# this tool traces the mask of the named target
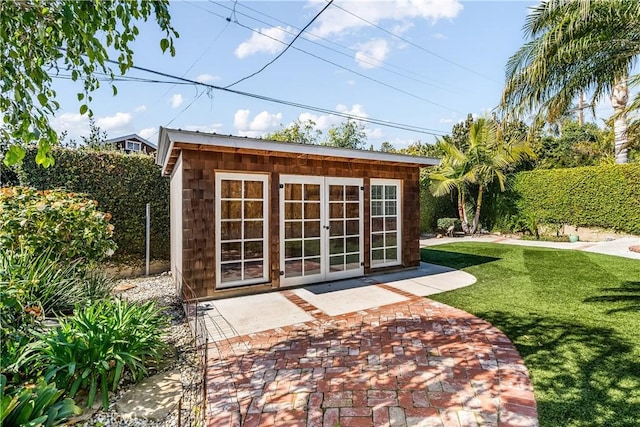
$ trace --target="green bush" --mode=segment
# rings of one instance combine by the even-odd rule
[[[640,164],[626,164],[564,169],[540,170],[517,173],[513,185],[513,196],[519,217],[525,218],[525,223],[534,221],[543,224],[569,224],[577,226],[609,228],[633,234],[640,234]]]
[[[143,258],[145,253],[145,227],[146,203],[151,203],[151,257],[158,259],[169,259],[169,180],[161,176],[159,167],[150,155],[128,155],[116,152],[91,152],[58,148],[53,151],[55,165],[45,169],[35,164],[36,149],[29,149],[22,165],[17,172],[22,185],[27,185],[40,189],[63,188],[69,191],[85,193],[91,198],[98,201],[101,209],[112,214],[111,222],[115,227],[113,238],[118,245],[117,256]]]
[[[454,230],[459,230],[461,227],[461,223],[460,219],[456,218],[441,218],[437,220],[437,226],[439,230],[446,230],[450,228],[448,227],[454,226]]]
[[[425,178],[421,178],[420,191],[420,229],[421,233],[429,233],[437,230],[437,219],[444,217],[454,217],[457,215],[457,211],[455,201],[449,196],[436,197],[432,195],[428,187],[428,180]]]
[[[110,297],[115,284],[114,279],[108,277],[104,271],[91,268],[87,269],[82,260],[68,261],[51,254],[52,250],[47,250],[40,253],[31,253],[23,250],[18,252],[8,251],[0,253],[0,286],[5,290],[13,290],[21,305],[26,306],[38,307],[44,315],[52,316],[59,314],[71,312],[76,304],[86,305],[92,302]]]
[[[57,386],[68,391],[71,398],[81,389],[89,391],[87,407],[92,407],[98,388],[102,394],[104,409],[108,408],[108,390],[114,391],[118,386],[125,370],[130,372],[134,379],[139,380],[146,374],[148,364],[159,360],[165,347],[159,333],[166,325],[166,320],[155,307],[153,303],[139,305],[117,299],[98,302],[86,308],[77,307],[74,315],[67,318],[60,318],[60,327],[41,335],[41,342],[35,343],[19,364],[35,364],[46,367],[45,380],[54,380]]]
[[[54,386],[41,381],[31,387],[21,387],[15,388],[7,387],[7,379],[4,375],[0,375],[0,425],[15,426],[42,426],[46,427],[59,425],[65,422],[69,417],[80,414],[81,410],[71,398],[63,398],[63,393]]]
[[[31,253],[46,253],[54,254],[61,259],[75,260],[81,258],[89,262],[99,261],[112,254],[117,246],[111,239],[113,232],[113,225],[109,224],[110,214],[101,212],[96,209],[97,203],[80,195],[59,190],[38,191],[27,187],[11,187],[0,189],[0,246],[5,251],[14,251],[25,250]]]
[[[84,301],[84,291],[81,285],[81,279],[84,274],[79,267],[80,260],[64,263],[49,250],[38,253],[33,253],[22,250],[18,252],[9,251],[0,253],[0,285],[4,289],[15,290],[15,295],[23,306],[37,307],[44,314],[52,316],[57,313],[70,312],[75,305]]]
[[[41,317],[37,307],[24,306],[21,302],[19,290],[1,283],[0,288],[0,374],[8,376],[12,384],[17,384],[35,375],[35,369],[31,366],[26,366],[21,370],[17,369],[16,364],[31,343],[36,340],[35,332],[40,326]]]

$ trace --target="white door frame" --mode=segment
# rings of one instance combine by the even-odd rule
[[[280,228],[280,286],[285,287],[301,285],[361,276],[364,274],[364,222],[363,213],[364,203],[363,178],[351,178],[298,175],[280,175],[280,200],[279,204]],[[284,274],[285,268],[285,220],[284,209],[285,205],[284,192],[284,184],[320,184],[320,220],[321,224],[320,241],[320,253],[321,267],[319,274],[286,278]],[[359,269],[354,269],[334,272],[330,272],[329,253],[329,240],[330,236],[329,219],[329,193],[330,185],[348,185],[359,186]]]

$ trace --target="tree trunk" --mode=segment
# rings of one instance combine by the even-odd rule
[[[483,198],[483,187],[481,184],[478,189],[478,194],[476,208],[473,223],[471,229],[471,234],[475,234],[478,230],[480,214]]]
[[[578,103],[578,122],[580,126],[584,126],[584,111],[583,113],[584,107],[583,101],[584,97],[584,92],[580,92]]]
[[[628,154],[627,119],[625,111],[628,99],[628,90],[627,79],[626,76],[616,82],[612,90],[611,97],[611,103],[614,110],[614,141],[615,145],[614,152],[617,164],[628,163]]]
[[[469,225],[467,220],[465,204],[465,200],[463,190],[458,189],[458,212],[461,223],[461,225],[463,232],[468,233],[469,231]]]

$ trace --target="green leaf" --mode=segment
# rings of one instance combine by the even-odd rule
[[[42,106],[46,106],[48,101],[48,99],[46,95],[42,93],[41,93],[37,95],[38,100]]]
[[[17,145],[12,145],[9,149],[5,154],[4,161],[5,165],[9,166],[14,165],[21,163],[25,155],[25,151],[21,146]]]
[[[163,53],[168,49],[170,44],[168,39],[167,38],[163,38],[162,40],[161,38],[160,45],[161,49],[163,52]]]
[[[77,95],[78,101],[82,101],[83,100],[85,96],[84,93],[78,93]]]
[[[81,115],[84,115],[88,110],[88,106],[86,104],[82,104],[80,107],[79,111]]]

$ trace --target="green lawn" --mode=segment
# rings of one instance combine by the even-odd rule
[[[533,382],[541,426],[640,426],[640,261],[577,251],[478,243],[454,243],[421,250],[423,261],[461,269],[477,277],[478,282],[472,286],[429,297],[435,300],[460,308],[490,322],[503,331],[514,343],[524,359]]]

